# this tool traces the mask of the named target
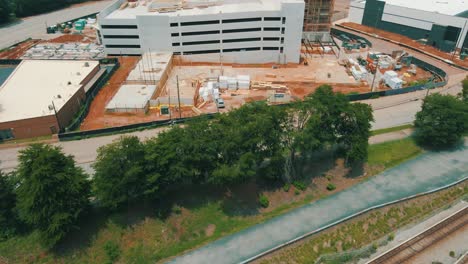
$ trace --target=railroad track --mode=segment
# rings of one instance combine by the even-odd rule
[[[459,229],[468,224],[468,205],[462,209],[413,237],[407,240],[395,247],[380,255],[365,264],[384,264],[403,263],[412,257],[417,255],[428,247]]]

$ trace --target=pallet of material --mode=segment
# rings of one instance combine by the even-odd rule
[[[262,82],[258,81],[256,82],[252,82],[251,88],[254,89],[275,89],[273,90],[280,89],[286,89],[288,88],[284,85],[277,84],[273,84],[270,82]]]
[[[129,3],[128,2],[124,2],[119,8],[121,10],[125,9],[128,5]]]

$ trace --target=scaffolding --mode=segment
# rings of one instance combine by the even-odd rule
[[[305,0],[304,28],[303,31],[308,32],[329,32],[331,25],[331,20],[333,15],[334,9],[334,0]]]

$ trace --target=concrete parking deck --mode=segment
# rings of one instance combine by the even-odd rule
[[[173,260],[169,263],[243,263],[256,256],[308,233],[325,227],[371,207],[387,203],[443,187],[464,179],[468,178],[468,140],[464,146],[450,152],[433,152],[424,154],[419,157],[371,178],[367,181],[352,187],[346,190],[295,210],[291,212],[217,241]]]

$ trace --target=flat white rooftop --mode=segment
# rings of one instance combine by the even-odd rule
[[[159,0],[144,4],[147,1],[139,0],[137,7],[127,7],[123,9],[117,9],[104,18],[113,19],[132,19],[139,15],[153,15],[176,16],[184,16],[203,15],[225,13],[251,12],[260,11],[277,11],[281,10],[281,3],[293,2],[304,2],[299,0],[218,0],[206,0],[202,1],[198,0],[187,0],[183,1],[175,0],[169,0],[163,1]]]
[[[156,89],[156,85],[147,85],[139,84],[137,85],[122,85],[109,103],[106,107],[106,110],[119,109],[140,109],[145,107],[151,98],[154,93]]]
[[[100,64],[96,61],[77,61],[55,60],[24,60],[21,63],[3,84],[0,88],[0,123],[37,117],[46,116],[54,114],[54,110],[48,109],[53,102],[58,112],[65,104],[82,86],[81,82]],[[85,66],[86,62],[89,66]]]
[[[169,64],[172,58],[172,52],[150,52],[146,53],[143,53],[142,58],[131,72],[127,78],[127,81],[149,81],[158,82],[161,78]]]
[[[454,16],[468,10],[468,0],[380,0],[386,2],[386,4],[404,7],[430,12],[434,12],[442,14]],[[363,4],[367,1],[362,1]]]

